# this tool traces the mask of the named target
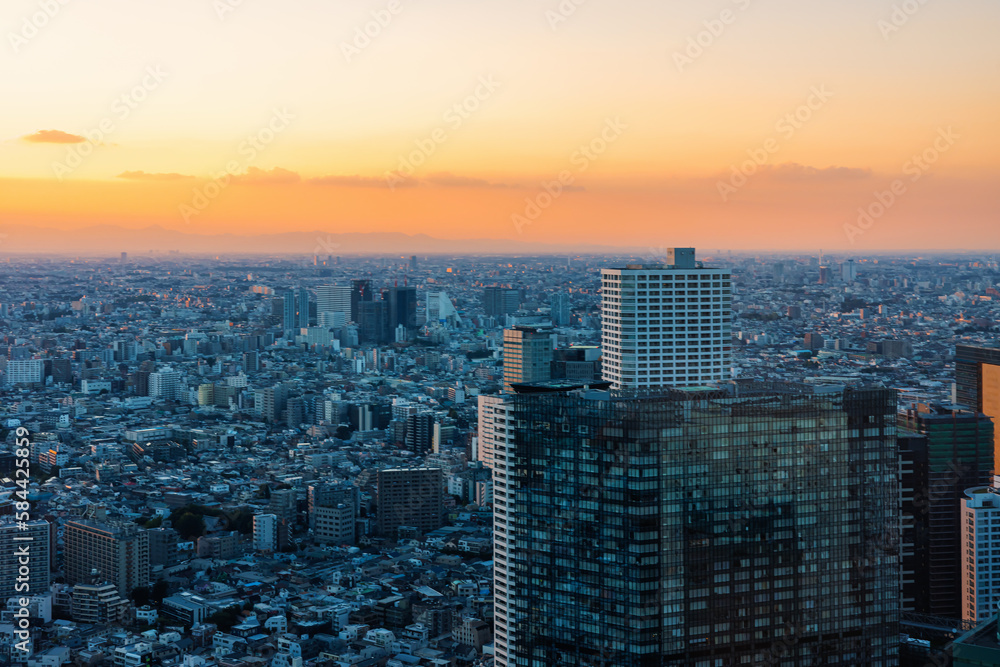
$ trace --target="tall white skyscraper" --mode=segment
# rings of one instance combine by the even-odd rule
[[[660,265],[636,265],[602,270],[602,322],[603,378],[616,389],[673,386],[697,386],[728,379],[731,375],[731,277],[728,270],[707,268],[695,262],[695,248],[673,248],[668,250],[667,263]]]
[[[995,616],[1000,597],[1000,573],[993,571],[991,555],[1000,549],[1000,477],[996,477],[993,488],[979,487],[965,490],[966,497],[960,508],[961,513],[962,579],[963,620],[980,622]]]

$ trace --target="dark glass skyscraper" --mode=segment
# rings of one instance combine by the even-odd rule
[[[500,444],[495,457],[495,529],[496,661],[500,667],[519,665],[709,666],[746,664],[888,666],[898,664],[899,563],[898,550],[899,481],[895,445],[895,392],[882,388],[858,389],[739,385],[720,390],[672,391],[643,395],[525,385],[514,387],[514,437]]]
[[[957,345],[955,359],[956,401],[966,407],[985,414],[995,419],[1000,417],[1000,348],[994,348],[978,346]],[[994,458],[1000,460],[1000,433],[994,433]]]

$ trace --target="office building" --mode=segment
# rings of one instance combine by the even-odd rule
[[[964,345],[957,345],[955,356],[956,401],[968,409],[980,412],[995,419],[1000,417],[1000,348]],[[1000,433],[995,432],[994,451],[994,460],[1000,460]]]
[[[432,448],[435,422],[433,414],[425,412],[417,414],[408,415],[405,420],[404,448],[409,451],[420,454],[430,453]]]
[[[159,566],[168,567],[175,565],[179,562],[178,550],[179,538],[177,531],[169,527],[158,527],[146,531],[149,543],[149,561],[151,567]]]
[[[562,386],[550,391],[537,384],[513,396],[514,435],[506,451],[498,453],[494,489],[495,654],[498,667],[521,665],[709,666],[742,664],[898,666],[898,553],[883,536],[898,526],[899,492],[895,446],[895,392],[887,389],[738,384],[715,390],[668,390],[637,395]]]
[[[504,390],[510,393],[512,384],[542,382],[551,379],[554,343],[552,333],[529,327],[515,327],[503,331],[504,355]]]
[[[345,314],[345,318],[349,318],[351,314],[351,287],[338,285],[322,285],[315,288],[317,309],[317,318],[323,313],[332,313],[339,312]]]
[[[148,586],[150,567],[148,534],[130,522],[106,522],[80,519],[68,521],[64,528],[65,550],[65,577],[68,584],[94,584],[111,583],[122,597],[128,597],[135,588]]]
[[[315,529],[315,515],[319,508],[328,507],[335,507],[342,504],[352,507],[356,515],[360,508],[360,494],[357,487],[347,484],[338,484],[320,483],[310,485],[307,490],[308,522],[311,529]]]
[[[727,380],[731,374],[731,297],[730,274],[728,270],[707,268],[696,262],[694,248],[677,248],[668,250],[667,265],[630,265],[624,268],[602,270],[602,317],[603,377],[617,389],[671,386],[699,386]]]
[[[513,405],[509,395],[493,395],[479,394],[478,399],[478,407],[477,416],[478,422],[477,441],[477,450],[474,454],[473,458],[491,469],[497,470],[495,459],[497,452],[503,452],[508,450],[513,437]]]
[[[442,291],[427,292],[425,308],[425,318],[427,326],[432,326],[436,324],[453,327],[457,327],[461,325],[462,319],[447,293]]]
[[[554,325],[558,327],[570,326],[571,322],[571,300],[568,293],[557,293],[552,296],[550,303],[550,314]]]
[[[338,546],[349,546],[354,545],[356,540],[355,531],[356,514],[355,509],[352,505],[342,503],[334,506],[323,506],[317,507],[313,516],[315,523],[313,537],[317,544],[328,544]]]
[[[371,280],[367,279],[355,279],[351,281],[350,301],[351,305],[350,314],[351,321],[357,323],[360,321],[360,313],[359,304],[363,302],[369,302],[374,300],[374,294]]]
[[[12,515],[0,517],[0,571],[6,574],[0,577],[0,604],[12,597],[30,597],[48,592],[50,583],[51,559],[53,555],[51,551],[51,526],[47,521],[39,519],[18,523]],[[22,565],[27,565],[26,580],[20,580],[14,576]],[[24,589],[22,584],[27,584],[28,588]]]
[[[386,291],[382,297],[388,301],[389,317],[389,331],[394,331],[401,325],[408,331],[416,330],[417,312],[417,302],[416,287],[394,286]]]
[[[961,618],[963,608],[961,588],[963,551],[960,537],[961,506],[966,489],[988,485],[992,482],[994,425],[990,418],[980,413],[933,405],[920,405],[897,415],[900,438],[915,435],[926,437],[926,452],[916,449],[903,464],[914,468],[913,480],[925,482],[926,486],[913,490],[916,500],[913,507],[918,516],[913,522],[917,528],[911,537],[905,536],[904,543],[913,541],[913,559],[904,559],[905,564],[912,562],[915,602],[913,611],[948,618]]]
[[[483,304],[484,311],[487,316],[492,317],[502,321],[505,315],[517,312],[520,307],[521,299],[521,290],[502,287],[487,287],[484,289]]]
[[[283,329],[287,336],[298,330],[309,326],[310,305],[309,292],[304,288],[300,288],[296,291],[292,290],[287,291],[284,296],[283,309]]]
[[[400,527],[415,528],[420,534],[439,529],[443,524],[444,479],[442,468],[419,467],[417,468],[396,468],[379,470],[377,480],[377,503],[379,533],[394,540],[398,535]]]
[[[278,546],[278,540],[279,520],[277,516],[273,514],[258,514],[253,516],[253,546],[256,551],[261,551],[272,552],[277,550]]]
[[[359,302],[357,307],[358,317],[356,321],[358,328],[359,342],[369,344],[383,344],[389,341],[390,332],[389,323],[390,316],[389,303],[380,299],[379,300],[363,301]]]

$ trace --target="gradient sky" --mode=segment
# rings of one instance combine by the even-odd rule
[[[747,248],[1000,248],[1000,78],[1000,5],[993,0],[721,0],[351,0],[169,0],[65,0],[51,18],[39,14],[52,0],[5,0],[0,7],[0,224],[69,229],[97,224],[164,227],[193,233],[290,231],[402,231],[451,238],[518,238],[526,241]],[[259,151],[243,143],[273,122],[276,111],[295,117]],[[767,160],[745,183],[729,191],[731,169],[764,150]],[[390,189],[385,176],[419,148],[428,145],[412,174]],[[344,55],[374,14],[392,17],[367,44]],[[883,213],[858,223],[860,207],[876,214],[896,178],[898,190]],[[238,174],[215,188],[209,180],[228,167]],[[54,165],[82,152],[89,153],[70,171]],[[592,142],[600,149],[603,131],[607,147],[587,158],[578,149]],[[551,199],[540,184],[560,180],[563,192]],[[458,116],[452,108],[465,100],[475,109]],[[910,159],[925,152],[935,160],[921,166]],[[780,124],[798,110],[806,120]],[[700,38],[701,52],[686,49]]]

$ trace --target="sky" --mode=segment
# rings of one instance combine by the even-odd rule
[[[1000,116],[1000,5],[992,0],[366,0],[170,0],[4,0],[0,11],[0,226],[37,227],[39,234],[99,225],[139,228],[155,226],[192,234],[262,234],[289,231],[420,233],[447,239],[512,239],[538,243],[796,249],[1000,248],[1000,137],[995,120]]]

